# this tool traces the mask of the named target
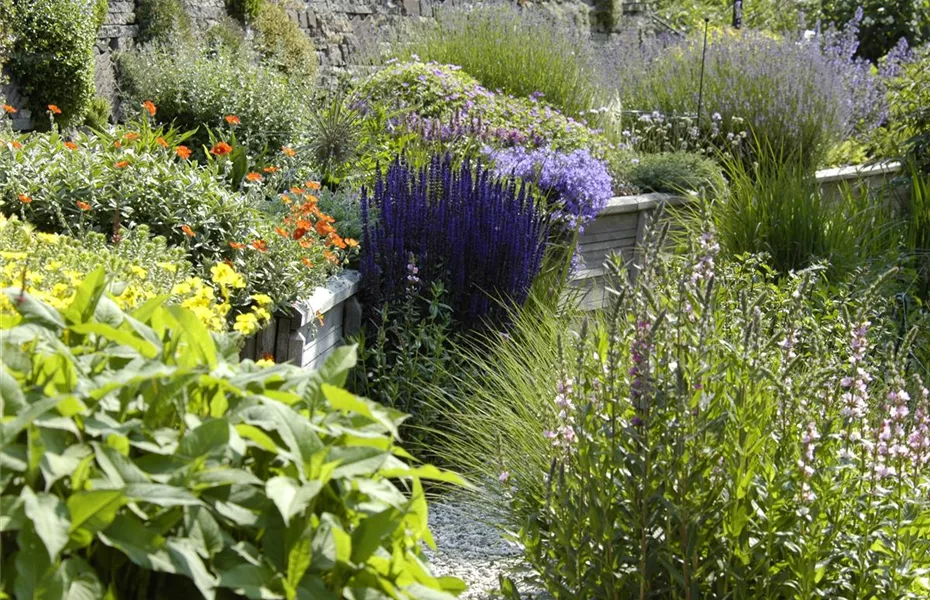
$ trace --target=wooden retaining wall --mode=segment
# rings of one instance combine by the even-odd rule
[[[359,289],[360,274],[356,271],[346,270],[331,278],[325,287],[317,288],[307,299],[294,303],[289,310],[276,314],[271,324],[256,335],[248,339],[240,357],[257,360],[271,356],[276,363],[288,362],[304,368],[317,368],[333,350],[344,343],[345,339],[357,333],[361,325],[361,309],[356,295]]]

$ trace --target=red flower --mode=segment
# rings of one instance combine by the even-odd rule
[[[130,164],[129,161],[123,160],[124,161],[119,161],[114,164],[115,168],[120,169],[127,167]]]
[[[76,203],[78,208],[83,211],[88,211],[92,208],[90,204],[86,202],[82,201],[77,201]]]
[[[294,240],[298,240],[302,238],[308,232],[308,228],[299,227],[297,228],[296,228],[293,234],[293,238]]]
[[[221,141],[212,147],[210,151],[213,154],[217,156],[222,156],[230,154],[232,151],[232,147],[225,142]]]
[[[262,176],[259,173],[255,172],[249,172],[245,177],[248,181],[253,182],[258,182],[262,180]]]
[[[183,159],[188,159],[191,155],[191,150],[187,147],[183,145],[179,145],[175,150],[176,155]]]
[[[238,116],[234,115],[226,115],[224,118],[227,124],[232,125],[239,125],[240,123],[240,119]]]
[[[60,108],[56,105],[52,104],[48,104],[48,109],[51,113],[56,114],[61,114],[62,112]]]
[[[32,202],[34,200],[29,196],[24,194],[20,194],[19,193],[18,198],[23,204],[28,204]]]
[[[150,116],[154,117],[157,110],[155,105],[151,101],[147,100],[142,103],[143,108],[148,112]]]
[[[66,141],[64,144],[65,147],[72,151],[77,149],[78,148],[77,144],[71,141]]]
[[[186,225],[181,225],[181,229],[185,235],[192,238],[196,236],[196,234],[189,226],[185,224]]]
[[[3,110],[8,113],[12,114],[17,112],[17,109],[7,104],[3,104]]]

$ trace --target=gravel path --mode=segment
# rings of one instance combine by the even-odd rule
[[[504,539],[480,507],[451,499],[430,503],[429,523],[438,551],[434,553],[427,548],[426,553],[437,575],[460,577],[465,581],[468,590],[459,597],[463,600],[482,600],[494,597],[489,593],[498,588],[499,575],[509,575],[512,569],[522,565],[520,547]]]

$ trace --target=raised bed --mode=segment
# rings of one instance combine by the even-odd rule
[[[848,189],[857,195],[865,193],[879,197],[883,196],[886,201],[899,201],[906,200],[910,193],[910,185],[906,178],[902,178],[902,165],[898,162],[885,162],[869,165],[858,165],[822,170],[816,172],[816,178],[825,197],[839,199],[844,190]]]
[[[270,325],[247,341],[240,357],[257,360],[271,356],[276,363],[288,362],[304,368],[318,368],[331,352],[344,343],[346,338],[358,332],[361,324],[361,309],[357,298],[360,276],[356,271],[346,270],[331,278],[324,287],[316,288],[308,298],[294,303],[289,309],[276,314]]]

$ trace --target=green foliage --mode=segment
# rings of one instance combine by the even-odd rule
[[[860,41],[857,54],[874,62],[885,56],[903,37],[913,46],[930,39],[930,8],[924,0],[902,0],[894,2],[888,2],[881,0],[821,0],[817,17],[827,23],[843,24],[855,18],[857,12],[861,7],[863,16],[860,26]]]
[[[323,173],[323,182],[329,187],[337,185],[355,170],[357,160],[362,152],[365,124],[365,117],[351,106],[341,94],[333,94],[311,115],[305,145],[315,166]]]
[[[818,262],[828,263],[831,276],[842,276],[863,263],[884,257],[888,252],[897,250],[901,241],[901,217],[889,198],[856,192],[848,188],[841,189],[838,199],[825,196],[811,171],[791,160],[784,161],[774,158],[764,160],[762,166],[747,167],[737,160],[727,160],[725,167],[729,177],[729,194],[719,196],[712,209],[714,224],[720,236],[720,244],[732,256],[748,253],[767,253],[772,268],[783,273],[804,268]]]
[[[211,336],[188,311],[154,301],[129,314],[102,296],[106,283],[102,269],[87,277],[69,308],[59,312],[16,289],[4,289],[4,298],[16,304],[22,317],[3,324],[3,409],[2,546],[3,571],[0,585],[4,594],[17,597],[237,597],[294,598],[391,597],[402,599],[452,599],[464,588],[460,580],[432,576],[421,552],[422,542],[431,544],[422,479],[459,483],[459,477],[430,466],[410,466],[405,452],[395,445],[401,415],[341,389],[354,360],[354,348],[340,348],[318,373],[286,365],[264,368],[238,360],[236,346],[228,338]]]
[[[154,41],[167,41],[175,37],[186,38],[191,34],[192,26],[191,20],[180,0],[139,0],[136,4],[135,12],[139,30],[137,42],[141,44]]]
[[[585,148],[598,158],[606,156],[609,149],[606,141],[600,134],[542,101],[496,94],[486,89],[474,78],[453,65],[433,65],[422,62],[393,64],[379,71],[360,84],[353,94],[352,100],[365,107],[380,107],[404,117],[414,113],[419,120],[432,119],[435,127],[451,123],[455,118],[466,127],[484,127],[486,141],[493,145],[547,145],[557,150],[568,151]],[[400,137],[411,133],[408,128],[394,126]],[[466,136],[460,143],[477,143]]]
[[[248,282],[239,300],[245,302],[251,293],[266,293],[277,304],[287,303],[325,280],[342,261],[342,251],[310,240],[323,240],[313,231],[302,243],[290,236],[294,226],[284,222],[285,215],[273,218],[255,206],[264,203],[265,190],[257,186],[267,183],[276,195],[280,189],[273,174],[262,183],[246,185],[245,193],[232,193],[223,181],[231,166],[229,159],[217,160],[205,166],[176,156],[175,148],[187,142],[187,134],[151,127],[146,119],[129,127],[120,127],[99,136],[80,134],[73,137],[74,150],[56,133],[19,137],[22,148],[0,148],[0,208],[4,214],[17,213],[44,231],[64,232],[76,238],[89,229],[111,238],[123,227],[147,226],[153,234],[165,237],[170,245],[184,248],[206,278],[215,263],[229,260]],[[287,238],[276,232],[280,227],[290,227]],[[32,201],[24,204],[19,195],[27,196]],[[334,260],[329,261],[324,253],[331,252]]]
[[[472,8],[437,9],[435,23],[423,26],[401,47],[399,58],[409,60],[415,55],[425,62],[434,61],[458,66],[490,90],[500,90],[523,98],[540,92],[546,102],[574,117],[584,117],[589,109],[596,108],[603,97],[595,71],[595,58],[583,30],[560,23],[534,8],[521,8],[509,3],[479,4]],[[603,0],[608,4],[613,5],[613,0]]]
[[[273,65],[292,78],[312,79],[317,70],[318,59],[312,42],[296,22],[289,16],[284,7],[273,1],[262,2],[254,22],[256,33],[254,44],[255,48],[265,61]]]
[[[619,23],[622,13],[622,0],[596,0],[593,12],[596,22],[603,31],[610,32],[615,31]]]
[[[152,100],[158,107],[157,119],[186,131],[197,130],[191,141],[194,148],[210,142],[207,130],[223,127],[225,115],[237,115],[242,123],[235,129],[238,140],[254,156],[288,143],[307,123],[307,109],[304,102],[305,88],[290,82],[274,68],[258,64],[254,55],[245,47],[236,50],[222,47],[209,51],[202,44],[179,44],[170,46],[148,47],[120,56],[121,90],[127,106],[138,108],[143,100]]]
[[[109,126],[112,112],[112,107],[108,99],[97,95],[89,104],[87,112],[84,116],[84,125],[96,130],[104,130]]]
[[[692,191],[721,194],[726,191],[726,183],[719,165],[714,161],[699,154],[684,152],[667,153],[642,155],[636,159],[628,160],[620,170],[622,179],[646,192],[655,192],[678,193]],[[624,160],[621,155],[617,160]]]
[[[809,26],[816,18],[816,5],[819,0],[800,0],[787,3],[776,0],[752,0],[743,2],[743,27],[778,32],[794,31],[798,28],[803,14]],[[733,2],[729,0],[659,0],[656,4],[657,15],[677,29],[684,31],[702,30],[706,17],[713,27],[732,25],[733,9]]]
[[[258,18],[265,4],[265,0],[226,0],[226,6],[229,14],[243,24],[251,23]]]
[[[48,121],[41,117],[48,112],[48,105],[56,105],[62,113],[54,116],[55,123],[66,125],[79,123],[95,92],[93,51],[96,35],[94,16],[94,2],[90,0],[15,0],[16,12],[12,28],[15,38],[9,67],[11,75],[20,87],[23,94],[29,98],[36,128],[48,128]]]
[[[911,194],[907,209],[907,215],[906,248],[915,254],[921,286],[920,295],[926,302],[930,302],[930,176],[922,173],[912,166],[911,171]]]
[[[930,173],[930,44],[921,49],[917,50],[914,58],[903,65],[900,73],[888,82],[889,113],[888,126],[893,140],[897,142],[896,147],[888,149],[890,157],[899,154],[902,144],[910,157],[925,173]]]
[[[95,0],[94,7],[94,18],[95,30],[98,30],[105,22],[109,8],[109,0]]]

